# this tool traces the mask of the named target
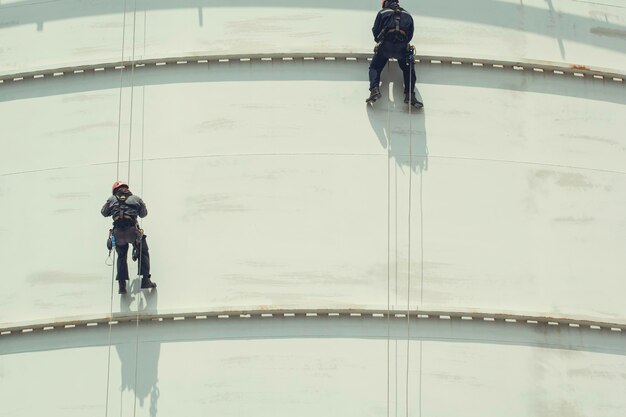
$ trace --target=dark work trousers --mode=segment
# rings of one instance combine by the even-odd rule
[[[150,278],[150,261],[149,250],[145,235],[143,235],[140,244],[133,243],[133,247],[136,246],[139,254],[138,265],[138,273],[144,278]],[[127,257],[129,246],[129,244],[123,244],[121,245],[116,245],[116,251],[118,256],[117,261],[117,275],[116,279],[120,281],[129,279],[128,270]]]
[[[414,92],[415,88],[416,78],[414,62],[407,61],[407,44],[393,44],[383,42],[374,56],[369,67],[370,90],[379,86],[381,73],[390,58],[396,58],[403,73],[404,93]]]

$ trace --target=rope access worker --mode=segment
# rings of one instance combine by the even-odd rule
[[[370,96],[365,102],[372,103],[382,97],[379,90],[380,78],[382,71],[390,58],[396,58],[403,73],[404,91],[405,96],[404,102],[421,109],[423,105],[414,95],[416,79],[413,54],[413,47],[409,45],[414,33],[414,25],[412,16],[405,10],[399,6],[399,0],[382,0],[382,8],[377,15],[372,30],[374,39],[377,44],[374,50],[375,54],[369,67]]]
[[[113,220],[113,228],[110,233],[118,256],[117,261],[117,274],[116,279],[119,285],[119,294],[127,294],[126,282],[129,278],[127,261],[128,243],[133,244],[133,261],[139,259],[138,272],[142,277],[141,288],[155,288],[157,284],[150,280],[150,261],[149,250],[146,240],[146,236],[140,228],[137,222],[137,217],[143,218],[147,216],[147,207],[140,197],[132,194],[127,183],[119,181],[115,181],[112,186],[112,194],[106,201],[101,210],[101,214],[106,217],[112,216]]]

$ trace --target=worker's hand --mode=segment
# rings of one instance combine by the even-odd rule
[[[415,47],[412,45],[407,45],[407,61],[414,61],[415,55]],[[409,62],[407,62],[407,64],[408,66]]]

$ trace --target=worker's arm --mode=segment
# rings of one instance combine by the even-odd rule
[[[112,209],[113,205],[112,204],[114,201],[114,196],[112,196],[107,199],[101,210],[101,214],[105,217],[108,217],[112,215]]]
[[[148,213],[146,205],[140,197],[137,197],[138,202],[139,204],[138,215],[141,219],[142,218],[146,217]]]
[[[379,41],[383,40],[378,38],[381,33],[382,29],[381,18],[382,14],[379,12],[376,17],[372,31],[375,42],[381,42]]]
[[[414,34],[414,24],[412,16],[408,15],[411,20],[411,24],[407,34],[408,41],[409,43],[412,39]]]

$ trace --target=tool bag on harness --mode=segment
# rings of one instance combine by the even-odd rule
[[[410,31],[413,23],[410,14],[399,7],[393,8],[393,17],[387,20],[387,25],[384,29],[384,41],[399,44],[409,42],[408,35]]]
[[[118,244],[125,245],[130,243],[133,244],[132,259],[135,262],[140,256],[140,246],[144,236],[144,230],[135,225],[136,226],[123,229],[119,229],[113,228],[109,230],[109,235],[107,241],[107,248],[110,256],[112,251]]]

